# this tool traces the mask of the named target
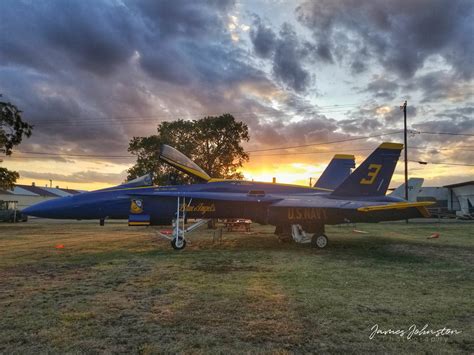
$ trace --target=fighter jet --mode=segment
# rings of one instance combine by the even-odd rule
[[[213,179],[195,163],[174,148],[167,146],[161,148],[160,159],[182,171],[203,181],[195,184],[168,186],[151,186],[145,181],[134,181],[115,187],[47,201],[34,205],[23,210],[25,214],[47,218],[78,219],[129,219],[129,226],[141,226],[158,225],[171,221],[173,225],[171,244],[174,249],[183,249],[186,245],[186,234],[212,218],[246,218],[262,224],[267,224],[289,228],[293,225],[298,225],[306,232],[312,234],[311,245],[322,249],[328,245],[328,238],[325,233],[325,225],[339,224],[349,222],[374,222],[398,220],[430,216],[426,208],[432,202],[408,202],[399,197],[385,196],[403,145],[396,143],[383,143],[351,174],[334,189],[283,184],[235,180]],[[187,219],[199,220],[187,228],[184,224]]]

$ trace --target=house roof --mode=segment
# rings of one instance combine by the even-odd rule
[[[453,188],[465,186],[470,185],[474,185],[474,181],[465,181],[467,182],[463,182],[449,185],[445,185],[444,187],[449,188]]]
[[[58,195],[53,193],[49,191],[44,188],[36,186],[26,185],[16,185],[16,187],[20,188],[36,195],[46,197],[58,197]],[[17,194],[22,194],[20,193],[19,193]]]
[[[15,185],[13,190],[0,190],[0,194],[7,195],[39,196],[46,197],[61,197],[75,195],[81,193],[82,191],[71,189],[66,189],[45,187],[28,185]]]

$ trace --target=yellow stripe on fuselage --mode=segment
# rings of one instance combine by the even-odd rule
[[[128,225],[131,226],[146,226],[150,225],[150,222],[129,222]]]

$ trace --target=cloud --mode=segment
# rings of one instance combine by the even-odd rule
[[[252,65],[246,50],[232,42],[227,26],[230,11],[234,8],[234,1],[213,1],[205,2],[171,1],[108,2],[72,1],[66,4],[50,1],[27,3],[7,0],[2,7],[0,29],[9,35],[0,36],[0,92],[24,111],[24,119],[35,124],[33,136],[22,144],[22,150],[39,149],[43,151],[107,154],[125,153],[130,139],[135,135],[150,135],[160,121],[180,118],[196,118],[196,112],[220,114],[224,112],[241,112],[243,107],[259,111],[266,108],[260,101],[259,91],[276,92],[280,89],[263,71]],[[239,89],[243,86],[253,87],[254,96]],[[19,12],[25,16],[23,21],[17,21]],[[247,122],[257,118],[243,116]]]
[[[275,77],[296,91],[301,92],[306,90],[310,83],[310,75],[308,71],[304,69],[301,60],[301,55],[302,53],[299,41],[293,28],[288,24],[284,24],[280,31],[280,37],[277,43],[274,56],[273,66],[273,70]]]
[[[376,75],[367,85],[365,89],[361,90],[361,92],[366,92],[370,93],[373,97],[377,99],[392,100],[397,97],[400,86],[396,80],[390,80],[385,77],[380,75]]]
[[[254,50],[257,55],[263,58],[270,58],[273,54],[275,50],[277,39],[277,37],[272,28],[263,24],[259,16],[254,16],[254,20],[253,25],[249,33],[251,41],[253,45]]]
[[[447,100],[453,102],[460,102],[472,99],[473,95],[472,82],[459,81],[454,74],[445,70],[440,70],[438,71],[434,71],[415,77],[411,83],[407,85],[407,88],[413,90],[421,90],[423,97],[421,102],[434,102],[443,100]]]
[[[385,69],[405,78],[411,78],[432,55],[440,55],[454,70],[459,78],[470,79],[473,75],[474,42],[471,37],[474,32],[474,3],[469,0],[446,1],[442,0],[399,1],[385,0],[378,1],[366,0],[322,0],[320,1],[306,1],[297,7],[296,13],[298,20],[312,31],[316,41],[327,45],[327,52],[346,60],[356,69],[361,69],[361,58],[368,59],[372,58]]]
[[[278,35],[274,32],[272,28],[264,24],[258,15],[254,15],[253,27],[249,33],[250,38],[253,45],[253,49],[257,56],[262,58],[271,60],[272,67],[272,71],[274,78],[288,88],[298,92],[305,92],[311,83],[311,77],[308,70],[305,68],[303,63],[313,49],[311,43],[300,40],[293,27],[289,23],[284,23],[281,27]]]
[[[392,100],[402,93],[408,96],[410,122],[432,124],[431,130],[441,121],[458,123],[473,116],[465,104],[464,111],[432,108],[432,103],[454,102],[459,108],[472,94],[472,38],[472,4],[468,1],[414,1],[325,0],[304,2],[295,12],[300,23],[294,24],[291,11],[278,18],[288,22],[274,26],[253,14],[260,6],[223,0],[214,0],[203,2],[137,0],[111,1],[73,0],[66,3],[50,0],[29,2],[4,0],[0,18],[0,93],[23,109],[25,120],[35,124],[33,136],[22,143],[18,150],[64,153],[125,155],[129,140],[134,136],[152,135],[162,120],[189,119],[230,112],[250,126],[249,149],[320,142],[401,128],[402,114]],[[323,102],[333,102],[331,97],[322,98],[324,92],[344,91],[349,80],[358,80],[354,95],[369,96],[360,108],[348,109],[343,120],[341,110],[333,117],[330,109],[325,115]],[[335,91],[328,91],[324,84],[316,91],[315,75],[325,69],[335,70]],[[415,137],[420,143],[445,154],[435,142]],[[341,74],[335,66],[343,68],[344,80],[337,80]],[[420,95],[425,104],[419,106],[416,100]],[[440,136],[440,142],[447,138],[454,145],[456,140]],[[351,78],[347,73],[362,74]],[[357,141],[354,146],[365,146]]]
[[[465,121],[472,120],[472,119],[474,115],[474,106],[467,104],[469,105],[454,108],[446,109],[436,114],[437,117],[446,117],[451,119],[454,120],[460,119]],[[471,126],[471,130],[474,131],[474,128],[473,130]]]

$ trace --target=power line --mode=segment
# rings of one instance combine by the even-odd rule
[[[282,150],[299,148],[312,146],[316,146],[333,144],[352,141],[374,138],[383,136],[388,135],[392,135],[401,133],[404,131],[397,131],[395,132],[385,133],[383,134],[373,135],[361,137],[350,138],[332,141],[326,142],[317,143],[300,145],[283,147],[270,148],[266,149],[252,150],[247,151],[247,153],[251,153],[258,152],[267,151]]]
[[[467,136],[474,137],[474,134],[457,133],[449,132],[434,132],[420,131],[416,131],[416,133],[428,134],[439,135],[444,135],[461,136]]]
[[[42,155],[64,157],[75,157],[110,158],[137,158],[133,155],[118,155],[96,154],[87,154],[65,153],[40,152],[24,151],[19,151],[20,154]],[[253,157],[266,156],[293,155],[322,154],[328,154],[344,152],[367,151],[372,150],[375,148],[353,149],[348,148],[343,151],[331,151],[301,152],[285,153],[252,155]],[[442,148],[430,147],[410,146],[409,149],[426,150],[431,149],[443,151],[474,151],[474,150],[468,148],[474,148],[474,146],[457,146],[454,148]],[[306,146],[321,145],[337,143],[370,138],[377,136],[368,136],[366,137],[360,137],[343,140],[333,141],[308,145],[303,145]],[[23,156],[3,156],[1,157],[14,158],[36,158],[32,157],[21,155]],[[248,153],[266,151],[267,149],[263,150],[246,151]],[[290,149],[290,147],[284,148],[273,148],[268,150]],[[392,133],[388,133],[385,135],[399,133],[401,132],[393,132]],[[302,147],[304,146],[293,146],[291,148]]]
[[[8,160],[12,159],[14,160],[31,159],[35,160],[40,159],[48,160],[61,158],[68,159],[68,157],[66,156],[16,156],[10,157],[12,156],[4,157],[6,156],[1,156],[0,158],[7,158]],[[84,160],[98,158],[105,158],[108,160],[124,160],[133,158],[135,157],[72,157],[71,160],[83,159]]]
[[[368,151],[372,151],[376,148],[367,148],[363,149],[349,149],[338,151],[328,151],[304,152],[284,153],[270,154],[266,154],[250,155],[253,157],[280,156],[297,155],[325,154],[348,153],[355,152]],[[409,149],[424,150],[432,149],[446,151],[465,151],[474,152],[474,149],[464,149],[452,148],[454,149],[447,148],[443,148],[421,147],[409,147]]]
[[[78,154],[60,153],[40,152],[39,152],[22,151],[18,153],[26,154],[41,155],[62,156],[83,157],[97,157],[118,158],[134,158],[134,156],[132,155],[125,156],[123,155],[107,155],[87,154]]]
[[[459,166],[474,167],[474,164],[455,163],[441,162],[430,162],[415,160],[408,160],[408,162],[420,164],[425,165],[440,165],[455,166]],[[29,156],[11,157],[9,156],[6,158],[11,159],[54,159],[54,156]],[[348,151],[333,151],[331,152],[323,152],[301,153],[294,153],[297,154],[330,154],[341,153],[345,153]],[[258,155],[253,157],[275,156],[288,155],[293,155],[291,154],[269,154],[267,155]],[[135,158],[133,157],[113,157],[109,159],[117,160]],[[365,149],[352,150],[352,152],[357,151],[372,151],[373,149],[369,148]],[[75,157],[75,159],[89,159],[89,157],[85,157]],[[5,156],[0,157],[5,159]]]
[[[65,119],[48,119],[32,124],[55,124],[70,123],[71,118],[81,120],[76,123],[101,123],[107,121],[114,121],[118,120],[122,123],[127,121],[132,122],[154,121],[158,119],[169,118],[175,118],[176,116],[191,117],[201,117],[221,115],[225,113],[242,116],[251,115],[261,115],[262,112],[268,115],[278,116],[282,115],[297,114],[308,112],[327,113],[347,111],[350,107],[357,106],[359,104],[342,104],[338,105],[314,106],[308,106],[294,109],[295,112],[286,112],[271,108],[261,108],[259,112],[247,111],[237,111],[197,113],[171,113],[164,115],[152,115],[130,116],[102,116],[81,118],[80,116],[71,116]],[[292,111],[292,108],[288,108],[288,111]]]
[[[453,163],[439,162],[429,162],[413,160],[408,160],[408,162],[412,162],[424,165],[432,164],[437,165],[441,165],[458,166],[474,166],[474,164]]]

